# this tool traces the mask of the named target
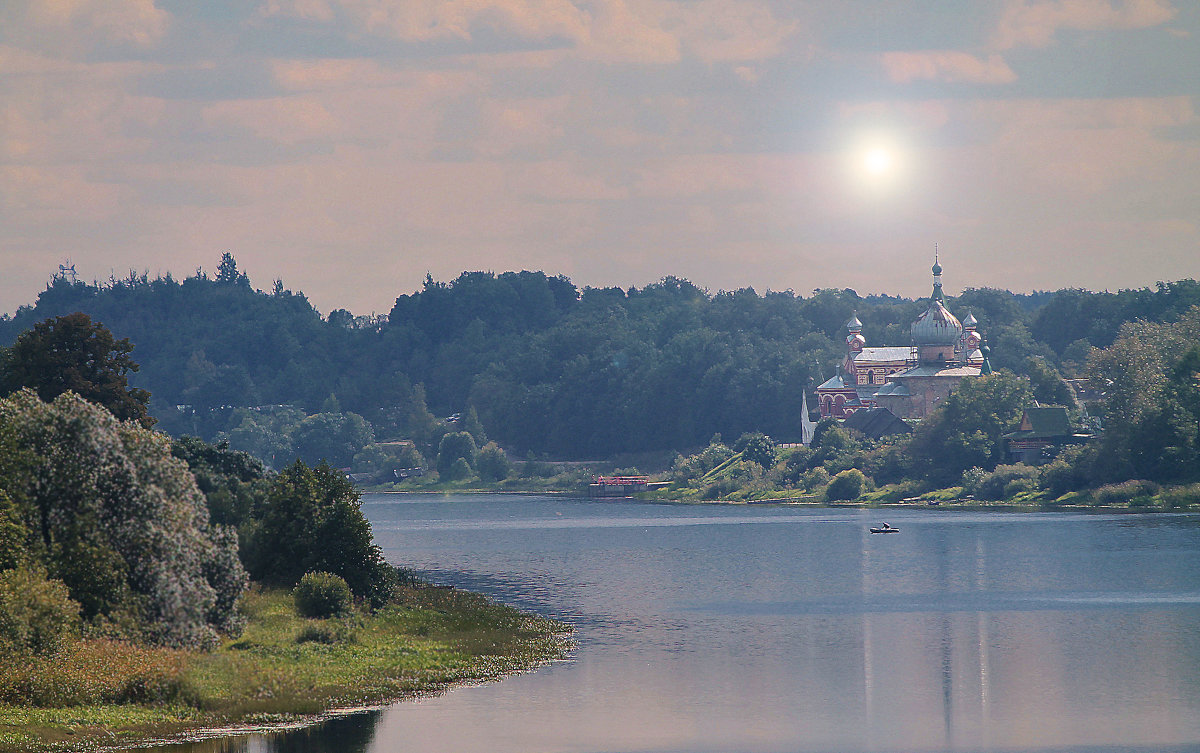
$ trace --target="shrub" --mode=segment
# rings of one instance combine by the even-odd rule
[[[917,479],[908,479],[887,487],[880,487],[879,491],[881,501],[896,502],[915,497],[925,491],[925,483]]]
[[[511,472],[511,464],[504,451],[494,442],[488,442],[479,452],[476,459],[477,471],[480,478],[485,481],[501,481],[507,478]]]
[[[1033,478],[1015,478],[1007,483],[1004,487],[1003,491],[1004,499],[1011,499],[1023,494],[1038,491],[1037,481]]]
[[[1200,504],[1200,483],[1169,488],[1162,491],[1158,496],[1163,508],[1168,510],[1195,506]]]
[[[294,602],[298,613],[303,617],[322,618],[345,615],[352,611],[353,603],[351,591],[345,580],[338,576],[327,572],[311,572],[304,575],[293,591]]]
[[[857,499],[861,494],[866,484],[866,476],[857,469],[849,469],[836,474],[826,489],[826,499],[830,501],[851,500]]]
[[[66,585],[60,581],[49,579],[41,572],[21,567],[0,572],[0,653],[46,655],[56,653],[70,637],[78,634],[80,625],[80,605],[70,599]]]
[[[444,473],[440,473],[441,480],[448,481],[462,481],[471,478],[474,474],[471,466],[464,457],[459,457],[453,461],[451,465]]]
[[[1149,504],[1152,497],[1160,491],[1159,485],[1153,482],[1145,480],[1129,480],[1123,482],[1105,485],[1098,488],[1092,492],[1092,503],[1098,505],[1116,505],[1127,504],[1137,506]]]
[[[521,478],[549,478],[555,476],[557,471],[554,465],[548,462],[532,459],[525,461],[522,465]]]
[[[1092,451],[1085,446],[1065,447],[1053,460],[1040,468],[1039,486],[1053,496],[1059,497],[1069,492],[1083,489],[1087,486],[1089,478],[1088,468]]]
[[[715,500],[724,498],[741,488],[741,486],[735,479],[724,477],[707,484],[701,489],[700,498],[704,500]]]
[[[977,493],[980,486],[989,475],[982,467],[974,466],[963,472],[962,479],[962,485],[964,493],[973,495]]]
[[[803,473],[799,478],[798,482],[807,492],[812,490],[829,483],[831,477],[827,470],[822,466],[818,466]]]
[[[1010,485],[1016,491],[1030,491],[1036,489],[1040,471],[1035,467],[1022,464],[1000,465],[992,472],[987,474],[977,485],[975,489],[975,495],[981,499],[994,500],[1002,500],[1014,495],[1008,492]]]

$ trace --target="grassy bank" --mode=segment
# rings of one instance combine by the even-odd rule
[[[816,506],[841,506],[876,507],[918,505],[951,508],[1002,508],[1017,510],[1041,510],[1082,508],[1139,511],[1200,511],[1200,484],[1164,486],[1132,481],[1058,495],[1036,490],[1027,490],[1008,495],[977,497],[960,486],[921,490],[912,483],[891,484],[864,491],[852,499],[830,499],[822,486],[811,490],[790,488],[750,487],[737,488],[723,496],[710,498],[694,487],[673,486],[637,495],[642,501],[720,504],[810,504]]]
[[[66,647],[59,655],[41,660],[3,661],[0,671],[0,751],[77,750],[129,745],[181,735],[201,728],[281,723],[339,708],[368,705],[437,692],[455,684],[491,680],[562,657],[569,647],[569,628],[561,623],[522,613],[478,595],[451,589],[405,588],[396,602],[373,614],[334,619],[308,619],[297,616],[288,591],[251,591],[244,601],[249,623],[242,636],[209,653],[156,649],[103,640],[81,640]]]

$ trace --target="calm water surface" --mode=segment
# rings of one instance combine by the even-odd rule
[[[579,645],[569,659],[535,672],[299,732],[217,743],[223,750],[484,753],[984,751],[1200,751],[1200,516],[967,513],[924,509],[876,511],[777,507],[671,506],[530,497],[367,495],[363,507],[390,561],[411,566],[437,581],[474,589],[573,624]],[[867,528],[885,520],[902,529],[897,535],[870,535]]]

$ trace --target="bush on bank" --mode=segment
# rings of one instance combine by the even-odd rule
[[[324,572],[311,572],[304,575],[293,591],[293,600],[298,613],[303,617],[324,618],[342,616],[349,613],[353,607],[353,597],[350,589],[345,580],[333,574]]]
[[[21,656],[46,656],[55,654],[66,642],[80,633],[80,605],[71,599],[66,585],[60,581],[47,578],[44,571],[23,567],[0,571],[0,658],[7,662],[17,662]]]

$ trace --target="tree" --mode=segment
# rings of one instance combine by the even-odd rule
[[[444,474],[440,474],[441,479],[447,481],[462,481],[471,478],[474,473],[472,467],[464,457],[458,457]]]
[[[249,538],[246,556],[248,569],[255,579],[271,585],[294,586],[305,573],[317,571],[331,573],[344,579],[355,594],[379,606],[386,601],[394,581],[394,569],[387,565],[378,546],[373,543],[370,525],[362,514],[360,495],[350,482],[326,463],[311,467],[298,460],[279,473],[265,499],[259,520]]]
[[[235,413],[235,419],[238,423],[226,434],[231,448],[247,452],[259,459],[273,469],[278,469],[291,462],[296,458],[296,452],[291,439],[286,430],[303,419],[303,413],[294,409],[286,409],[273,415],[266,416],[243,409]]]
[[[0,484],[18,504],[29,532],[29,554],[47,568],[49,576],[63,581],[87,618],[102,618],[126,627],[136,637],[169,646],[210,646],[216,639],[216,631],[234,632],[240,627],[236,604],[245,585],[245,574],[237,560],[237,541],[231,530],[210,524],[204,498],[186,464],[171,455],[169,438],[132,422],[118,422],[112,414],[69,391],[47,404],[28,388],[0,402],[0,430],[15,435],[30,452],[20,456],[0,452]]]
[[[355,454],[374,441],[373,428],[365,419],[354,413],[320,413],[304,418],[292,430],[291,437],[297,455],[311,465],[324,460],[339,468],[350,467]]]
[[[469,404],[462,418],[462,426],[463,430],[471,434],[477,447],[482,447],[488,443],[488,438],[483,426],[479,419],[477,412],[473,404]]]
[[[485,481],[501,481],[507,478],[511,472],[511,463],[504,451],[494,442],[487,442],[479,452],[476,459],[476,466],[479,477]]]
[[[765,469],[770,467],[774,464],[776,452],[774,444],[769,437],[760,432],[744,433],[735,443],[733,449],[737,452],[741,452],[745,460],[756,463]]]
[[[19,508],[12,501],[4,490],[0,488],[0,571],[14,568],[23,563],[27,558],[26,548],[29,532],[22,519]]]
[[[1074,391],[1061,375],[1045,358],[1034,356],[1027,359],[1025,364],[1034,398],[1044,405],[1059,405],[1075,411],[1078,407],[1078,403]]]
[[[121,420],[132,420],[149,429],[156,421],[148,415],[149,391],[128,386],[127,373],[139,371],[139,367],[130,356],[134,346],[128,339],[117,340],[108,329],[85,314],[77,312],[43,321],[19,337],[5,355],[3,381],[5,393],[12,393],[24,387],[34,389],[42,400],[48,402],[69,391],[104,407]]]
[[[444,435],[440,443],[436,462],[439,475],[443,477],[448,477],[453,474],[451,470],[456,460],[463,458],[470,469],[475,467],[477,449],[473,438],[469,432],[463,432],[452,432]]]
[[[218,271],[216,279],[217,283],[223,285],[242,285],[249,288],[249,278],[243,273],[239,272],[236,261],[230,252],[224,252],[218,267]]]
[[[240,527],[250,519],[256,504],[265,494],[267,474],[262,462],[249,453],[230,449],[228,441],[209,444],[195,437],[187,436],[173,440],[172,455],[186,462],[207,502],[210,518],[214,524]]]
[[[1002,460],[1004,451],[1002,435],[1015,427],[1020,419],[1023,408],[1031,402],[1032,395],[1028,382],[1008,372],[1000,372],[996,374],[963,380],[956,391],[943,401],[915,430],[908,446],[909,455],[915,468],[924,468],[928,479],[937,483],[948,484],[958,481],[967,469],[977,466],[989,471]]]
[[[1200,337],[1200,310],[1200,306],[1191,309],[1170,325],[1139,321],[1125,324],[1111,346],[1090,352],[1087,369],[1091,385],[1104,393],[1103,403],[1105,427],[1095,468],[1103,475],[1097,481],[1104,482],[1159,475],[1177,463],[1169,458],[1166,467],[1160,464],[1167,447],[1174,445],[1186,455],[1186,440],[1181,446],[1171,436],[1187,422],[1189,352]]]

